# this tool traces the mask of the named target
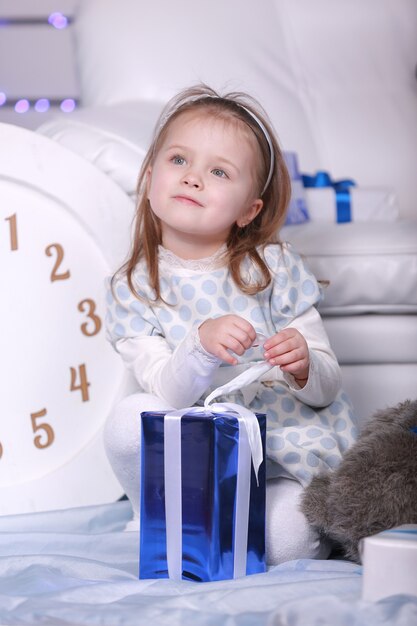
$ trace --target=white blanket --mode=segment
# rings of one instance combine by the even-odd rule
[[[305,560],[292,561],[270,569],[267,573],[236,580],[208,583],[176,582],[168,580],[138,580],[138,537],[136,533],[120,531],[131,515],[130,503],[125,501],[107,505],[0,518],[0,625],[41,624],[75,626],[82,625],[129,626],[154,625],[233,626],[351,626],[373,626],[388,623],[392,626],[411,626],[417,623],[417,596],[394,596],[374,604],[361,601],[361,567],[350,562],[338,560],[319,561]]]

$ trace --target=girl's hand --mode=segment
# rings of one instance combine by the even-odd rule
[[[265,352],[263,357],[272,365],[276,365],[280,367],[282,371],[292,374],[300,387],[304,387],[308,379],[309,371],[309,352],[307,343],[302,334],[297,330],[293,328],[288,328],[279,332],[265,342],[264,345]]]
[[[252,345],[256,337],[256,333],[252,325],[244,319],[234,314],[229,314],[213,319],[209,319],[202,323],[199,328],[200,341],[204,349],[211,354],[232,365],[237,364],[237,359],[230,354],[228,350],[240,356]]]

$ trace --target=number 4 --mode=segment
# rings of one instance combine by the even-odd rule
[[[71,373],[71,380],[70,391],[80,390],[82,395],[82,401],[84,402],[89,400],[89,395],[88,388],[90,384],[87,379],[86,368],[85,364],[81,364],[78,368],[78,373],[76,368],[70,367]],[[77,384],[77,372],[79,375],[80,382],[81,383]]]

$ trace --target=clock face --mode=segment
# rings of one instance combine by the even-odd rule
[[[2,301],[0,317],[2,325],[0,359],[2,409],[0,415],[0,513],[10,513],[57,508],[110,501],[121,494],[120,487],[113,476],[104,453],[101,437],[102,427],[113,404],[123,394],[124,368],[105,337],[104,320],[104,280],[123,259],[128,247],[128,234],[132,213],[132,202],[116,185],[90,164],[50,140],[29,131],[6,125],[0,125],[0,145],[7,147],[0,161],[0,282]]]

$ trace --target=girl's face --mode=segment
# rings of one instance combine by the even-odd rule
[[[148,197],[153,211],[161,223],[163,245],[182,258],[200,258],[211,255],[225,242],[234,223],[243,226],[253,220],[262,208],[262,200],[256,197],[255,181],[256,171],[256,139],[250,137],[250,132],[239,120],[227,121],[210,116],[204,116],[199,112],[187,112],[181,115],[170,124],[166,136],[148,173]]]

